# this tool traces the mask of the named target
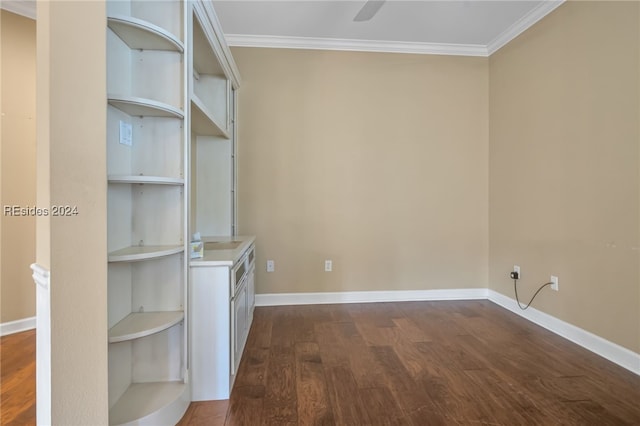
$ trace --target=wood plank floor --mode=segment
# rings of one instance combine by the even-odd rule
[[[36,425],[35,392],[36,388],[35,367],[35,352],[36,348],[35,329],[23,332],[0,337],[0,425]]]
[[[181,422],[181,426],[209,425],[532,425],[640,425],[640,377],[633,374],[487,301],[457,301],[453,302],[416,302],[301,306],[258,308],[230,401],[193,402]],[[0,415],[2,425],[35,425],[35,331],[4,336],[0,341]]]
[[[510,425],[640,425],[640,377],[487,301],[441,301],[274,307],[258,307],[230,401],[200,402],[191,405],[180,425]]]

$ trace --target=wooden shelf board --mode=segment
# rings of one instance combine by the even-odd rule
[[[108,100],[109,104],[132,116],[166,117],[184,119],[184,113],[180,110],[168,104],[148,99],[129,96],[113,95],[109,95]]]
[[[221,136],[229,140],[230,138],[228,131],[219,125],[209,110],[199,98],[193,93],[191,101],[192,108],[191,109],[191,123],[192,129],[197,135],[206,136]]]
[[[162,28],[143,20],[127,16],[121,16],[117,15],[108,17],[108,26],[115,33],[132,49],[155,50],[176,51],[174,52],[184,53],[184,47],[181,41],[175,36]]]
[[[156,424],[160,421],[177,423],[184,412],[184,408],[188,405],[188,401],[184,401],[188,385],[182,382],[153,382],[149,383],[132,383],[109,411],[109,425],[135,425]],[[171,417],[179,417],[172,420]]]
[[[184,245],[163,245],[161,246],[133,246],[114,251],[108,254],[108,262],[126,262],[146,260],[180,253],[184,251]]]
[[[168,185],[184,185],[185,182],[183,178],[178,178],[159,176],[131,175],[108,175],[108,183],[136,184],[145,184]]]
[[[109,343],[116,343],[145,337],[167,329],[177,324],[184,319],[184,312],[180,311],[169,311],[167,312],[157,312],[131,313],[115,325],[109,331]]]

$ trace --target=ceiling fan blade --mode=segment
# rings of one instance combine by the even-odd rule
[[[357,22],[361,22],[370,20],[379,10],[385,2],[387,0],[368,0],[362,8],[354,18],[353,20]]]

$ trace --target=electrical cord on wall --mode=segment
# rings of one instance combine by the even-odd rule
[[[552,282],[548,282],[544,284],[536,291],[531,299],[527,305],[523,307],[520,302],[519,299],[517,289],[517,279],[519,278],[514,278],[514,289],[517,303],[521,310],[525,310],[529,308],[531,304],[540,291],[545,287],[553,284]]]

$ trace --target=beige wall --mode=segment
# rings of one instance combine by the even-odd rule
[[[52,425],[103,425],[108,423],[107,334],[106,149],[106,13],[104,1],[53,1],[39,2],[37,16],[38,43],[37,96],[38,168],[39,172],[37,196],[39,205],[77,205],[78,215],[69,217],[50,217],[37,223],[37,262],[51,269],[51,347]]]
[[[34,206],[36,197],[35,166],[36,159],[35,148],[35,138],[36,126],[35,118],[36,98],[35,94],[36,52],[36,38],[35,21],[3,10],[0,13],[1,25],[1,98],[2,121],[1,200],[0,205],[3,209],[1,219],[2,224],[0,282],[1,305],[0,310],[0,322],[7,322],[35,316],[35,289],[29,265],[35,261],[35,217],[13,217],[4,215],[4,206]]]
[[[637,2],[571,2],[564,5],[490,58],[490,239],[489,283],[494,290],[513,297],[513,285],[507,274],[515,263],[522,267],[521,294],[527,297],[553,274],[559,277],[559,292],[544,290],[535,302],[536,308],[640,353],[639,186],[639,80],[640,22]]]
[[[487,287],[488,243],[488,62],[486,58],[269,49],[233,48],[233,54],[244,79],[239,102],[239,233],[257,235],[258,293],[431,289]],[[265,260],[274,258],[277,272],[265,273]],[[324,259],[333,259],[333,273],[324,272]]]

